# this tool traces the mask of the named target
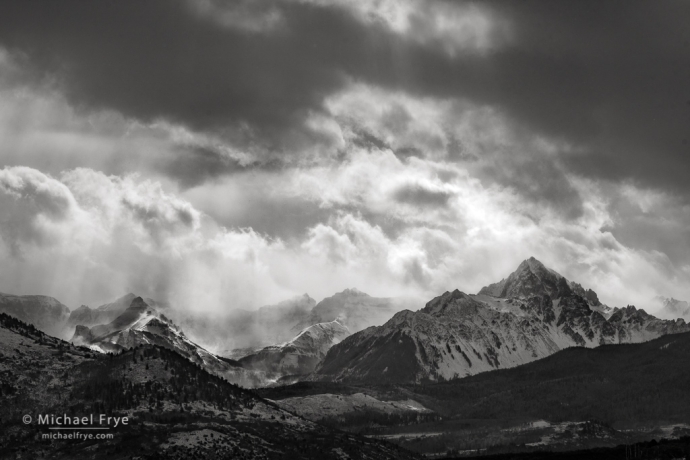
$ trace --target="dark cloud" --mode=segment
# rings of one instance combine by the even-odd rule
[[[386,142],[370,132],[366,130],[362,129],[356,129],[354,135],[353,140],[353,144],[363,148],[372,149],[379,149],[383,150],[392,148]]]
[[[356,52],[366,49],[368,33],[353,29],[356,23],[342,11],[293,6],[294,11],[284,11],[288,25],[266,33],[227,27],[207,15],[199,15],[190,2],[149,1],[142,3],[101,2],[86,4],[69,1],[58,3],[45,1],[40,7],[18,3],[0,5],[0,40],[9,49],[26,55],[37,73],[53,72],[58,78],[58,83],[74,103],[87,107],[112,108],[142,120],[161,118],[181,123],[198,130],[211,130],[222,134],[237,126],[245,128],[231,132],[238,142],[261,142],[266,149],[278,149],[278,141],[308,142],[315,134],[303,129],[299,136],[279,136],[299,127],[308,111],[318,110],[323,97],[341,86],[344,77],[343,64],[357,57]]]
[[[634,178],[641,183],[688,195],[687,164],[690,117],[690,3],[682,1],[655,2],[641,1],[586,1],[570,2],[497,2],[476,4],[492,16],[510,24],[510,38],[487,52],[450,54],[435,41],[425,43],[391,31],[379,22],[364,23],[344,8],[329,8],[293,2],[237,2],[237,15],[260,15],[262,8],[279,16],[280,21],[254,21],[252,28],[230,27],[180,1],[118,2],[3,2],[0,6],[0,40],[7,48],[24,54],[38,74],[52,73],[73,102],[88,107],[107,107],[146,121],[160,117],[203,131],[229,136],[233,142],[270,151],[289,150],[324,141],[318,134],[304,127],[305,116],[321,110],[324,97],[343,87],[348,78],[421,96],[460,98],[497,107],[530,131],[564,140],[576,148],[560,159],[567,168],[591,176],[612,179]],[[171,166],[174,173],[190,169],[191,182],[210,176],[207,157],[191,154],[202,162],[198,173],[183,163]],[[391,127],[405,126],[406,114],[398,110],[388,116]]]
[[[549,208],[568,221],[581,217],[583,213],[583,199],[570,182],[563,170],[551,159],[537,156],[533,157],[527,155],[514,153],[510,155],[496,155],[489,161],[481,165],[475,170],[475,174],[488,184],[497,183],[511,188],[530,203]]]
[[[395,191],[393,195],[394,199],[400,202],[422,207],[445,207],[452,195],[451,193],[444,191],[428,189],[418,184],[412,184],[410,185],[406,185]]]
[[[588,175],[616,179],[633,177],[649,185],[688,192],[688,183],[684,173],[690,147],[684,143],[690,123],[690,62],[687,58],[690,48],[690,5],[686,2],[584,2],[526,2],[491,3],[497,14],[509,18],[514,27],[514,39],[509,45],[488,56],[471,56],[453,61],[428,53],[420,54],[418,68],[424,75],[418,90],[447,96],[462,94],[473,100],[502,107],[516,121],[534,131],[565,140],[577,147],[578,153],[564,157],[568,168]]]
[[[162,158],[158,167],[162,170],[169,176],[179,181],[182,187],[189,188],[203,183],[225,174],[241,171],[245,169],[238,161],[223,157],[222,155],[212,149],[201,147],[179,147],[168,157]]]
[[[649,251],[657,251],[666,255],[675,266],[682,267],[690,258],[690,229],[683,223],[671,222],[659,219],[658,216],[633,215],[624,217],[613,227],[607,228],[619,242],[627,246]]]
[[[297,241],[305,235],[307,229],[325,221],[335,212],[331,209],[321,208],[310,202],[305,202],[288,198],[262,196],[259,192],[245,198],[242,208],[230,211],[213,209],[208,212],[222,224],[230,228],[249,227],[258,232],[290,242]]]
[[[690,258],[690,205],[684,205],[679,202],[680,197],[670,197],[655,195],[651,199],[642,195],[627,196],[609,189],[610,202],[609,211],[614,224],[602,230],[610,231],[616,239],[625,245],[648,251],[656,251],[665,254],[675,266],[683,266]]]
[[[688,192],[688,181],[682,176],[690,146],[684,144],[690,123],[690,84],[690,30],[687,26],[690,15],[690,5],[686,2],[585,2],[568,3],[505,3],[508,13],[519,26],[517,41],[506,60],[521,85],[510,110],[545,132],[559,135],[584,147],[586,152],[566,158],[570,167],[586,174],[611,178],[634,177],[651,185]]]
[[[171,149],[170,154],[157,160],[157,168],[178,181],[183,188],[191,188],[227,175],[256,170],[273,171],[285,166],[275,159],[271,160],[250,163],[245,165],[238,160],[213,147],[187,146],[182,145]]]

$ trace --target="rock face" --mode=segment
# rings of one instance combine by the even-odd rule
[[[22,296],[0,293],[0,312],[8,314],[20,320],[33,325],[40,330],[50,335],[61,337],[64,335],[65,325],[70,313],[69,309],[55,298],[41,295],[30,295]]]
[[[203,367],[211,373],[227,378],[231,382],[247,387],[252,387],[265,384],[268,378],[264,373],[248,371],[242,368],[237,362],[219,357],[201,347],[187,338],[183,331],[156,308],[140,297],[135,297],[126,310],[109,323],[95,326],[90,328],[78,324],[71,342],[77,345],[82,345],[101,352],[117,352],[142,345],[158,345],[175,351]]]
[[[240,359],[239,362],[244,368],[263,371],[273,374],[290,375],[298,375],[311,373],[333,345],[337,344],[350,334],[348,328],[335,321],[316,324],[305,329],[294,338],[286,343],[279,345],[266,347],[258,352]]]
[[[497,283],[492,284],[481,289],[478,295],[486,295],[503,298],[526,298],[547,295],[553,299],[561,297],[566,294],[576,294],[588,300],[594,305],[599,304],[598,298],[595,292],[590,289],[586,291],[580,284],[569,281],[553,270],[546,267],[533,256],[520,264],[517,269],[506,278]]]
[[[545,357],[565,348],[573,346],[595,347],[602,344],[642,342],[667,334],[690,331],[690,327],[682,320],[674,321],[661,320],[633,307],[612,310],[599,302],[595,293],[589,293],[578,284],[567,280],[532,257],[521,263],[517,270],[505,279],[482,289],[478,295],[468,295],[459,291],[447,292],[431,301],[419,312],[402,311],[381,327],[372,327],[351,336],[331,348],[312,378],[320,380],[404,383],[447,380],[496,369],[512,367]]]

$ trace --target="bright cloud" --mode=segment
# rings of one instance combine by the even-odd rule
[[[361,21],[369,25],[382,25],[397,34],[420,44],[427,45],[437,45],[451,56],[463,53],[474,52],[486,53],[498,48],[510,38],[511,30],[509,22],[482,5],[469,3],[457,4],[442,2],[426,2],[422,0],[377,0],[371,1],[349,0],[297,0],[304,3],[310,3],[328,7],[337,6],[350,12]]]

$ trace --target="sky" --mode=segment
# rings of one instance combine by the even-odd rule
[[[682,1],[479,2],[402,0],[284,0],[93,2],[64,0],[59,2],[1,2],[0,16],[0,292],[53,295],[71,308],[106,302],[131,291],[202,312],[250,309],[307,293],[318,300],[352,286],[375,296],[412,296],[427,300],[453,288],[471,293],[506,276],[530,255],[595,292],[610,306],[634,305],[650,309],[655,295],[690,299],[690,3]]]

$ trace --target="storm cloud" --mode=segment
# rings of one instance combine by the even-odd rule
[[[682,166],[689,149],[687,127],[690,120],[690,60],[690,33],[686,27],[690,9],[686,2],[573,2],[567,5],[538,2],[496,2],[488,4],[437,2],[416,12],[401,7],[372,12],[354,2],[235,2],[229,6],[210,1],[194,7],[193,2],[91,3],[65,1],[36,4],[13,2],[0,6],[0,42],[13,52],[23,54],[36,74],[50,75],[75,104],[95,108],[111,108],[141,120],[167,119],[200,131],[213,130],[240,145],[267,152],[290,151],[321,140],[305,123],[310,112],[320,112],[325,97],[344,87],[347,78],[423,96],[469,100],[498,107],[519,123],[541,133],[563,139],[578,147],[565,158],[568,167],[585,174],[614,179],[633,177],[647,185],[688,192]],[[444,33],[432,11],[441,8],[472,20],[463,32]],[[448,47],[463,39],[461,52],[448,52]],[[486,31],[476,31],[483,20]]]
[[[613,303],[662,294],[684,298],[690,267],[688,158],[690,115],[690,5],[684,1],[470,2],[403,0],[292,0],[89,2],[66,0],[59,2],[3,2],[0,6],[0,157],[0,236],[7,259],[22,266],[27,279],[15,275],[16,286],[50,288],[28,281],[39,248],[50,248],[58,265],[79,260],[79,247],[60,242],[75,228],[97,248],[85,260],[112,266],[93,273],[86,299],[137,289],[156,295],[193,299],[200,289],[174,290],[182,273],[227,302],[250,304],[264,287],[266,302],[307,291],[317,296],[347,287],[429,296],[458,286],[472,292],[533,254],[571,278],[583,281]],[[220,270],[230,281],[208,287],[208,274]],[[142,266],[146,273],[130,277],[110,273]],[[112,289],[105,286],[107,278],[118,280]],[[237,294],[244,282],[251,294]]]

